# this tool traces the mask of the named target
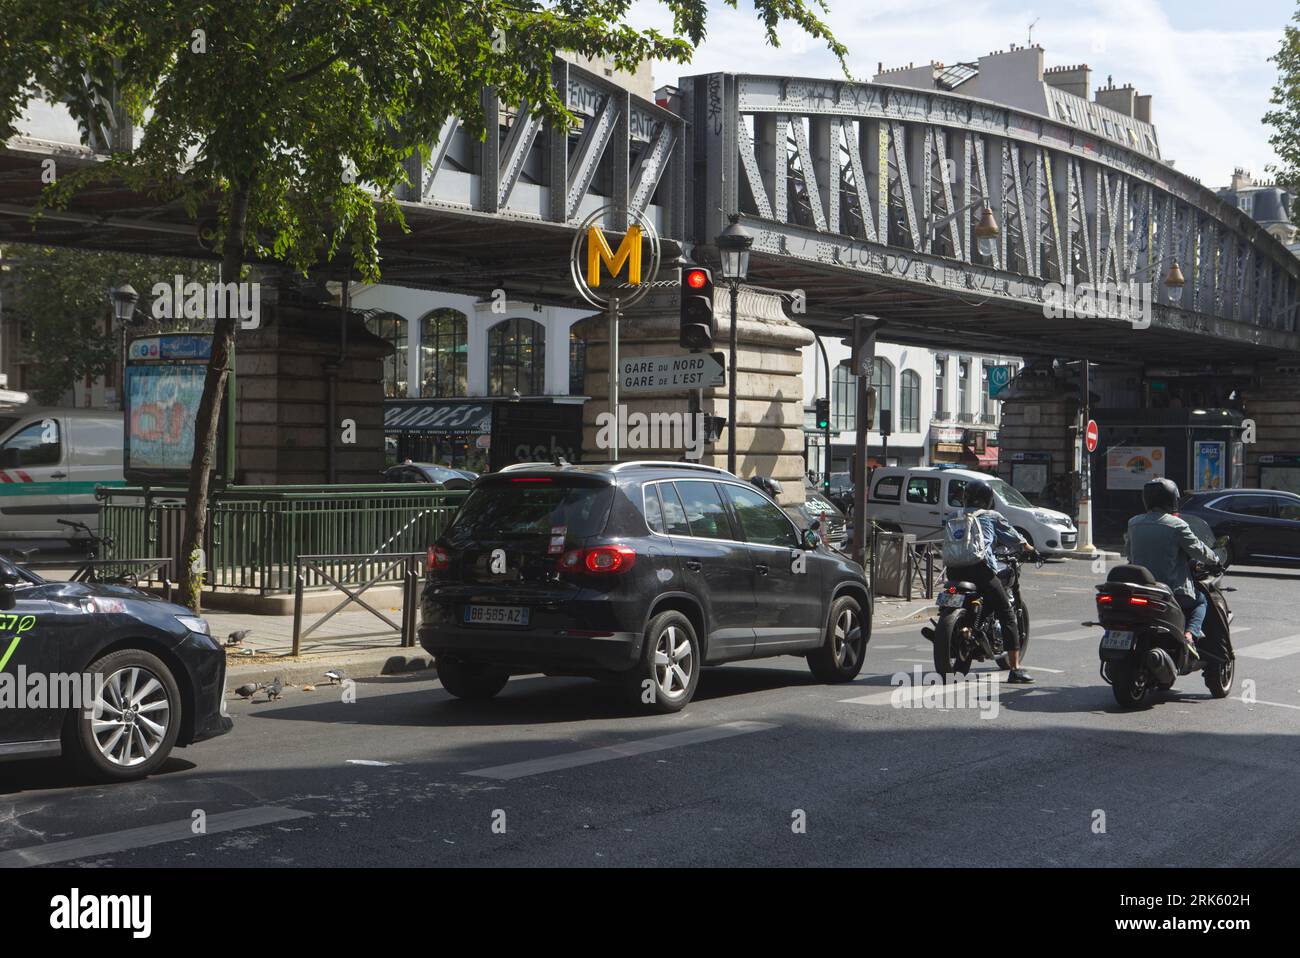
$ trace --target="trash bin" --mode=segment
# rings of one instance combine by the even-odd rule
[[[872,590],[874,595],[894,597],[910,598],[910,556],[916,541],[915,534],[878,532],[875,537],[872,559]]]

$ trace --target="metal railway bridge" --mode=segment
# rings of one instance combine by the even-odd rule
[[[666,241],[666,256],[707,250],[733,212],[755,237],[749,280],[757,285],[804,293],[807,311],[797,319],[818,331],[844,334],[854,313],[882,317],[890,341],[1006,353],[1203,366],[1300,358],[1300,261],[1249,217],[1144,148],[1068,122],[953,93],[882,84],[728,74],[687,77],[665,100],[654,104],[557,57],[552,74],[580,123],[566,133],[484,91],[490,136],[478,142],[448,120],[427,164],[413,158],[402,204],[410,231],[387,230],[381,241],[383,279],[394,284],[481,294],[504,287],[512,298],[579,306],[566,266],[573,229],[591,210],[612,203],[649,215]],[[79,194],[69,209],[29,222],[49,158],[62,170],[100,161],[108,148],[129,149],[135,133],[126,122],[82,144],[71,121],[46,104],[0,154],[0,240],[209,257],[194,220],[183,211],[109,182]],[[1125,284],[1150,281],[1156,298],[1148,328],[1117,318],[1046,319],[1044,305],[1054,284]],[[973,231],[986,204],[1001,228],[994,250],[982,256]],[[1186,284],[1167,288],[1161,279],[1178,263]]]

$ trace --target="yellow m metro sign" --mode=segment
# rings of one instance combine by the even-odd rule
[[[587,228],[587,283],[592,289],[600,287],[600,264],[604,263],[611,277],[617,277],[626,262],[628,265],[628,284],[636,286],[641,284],[642,232],[640,225],[630,225],[616,253],[612,252],[599,226],[593,224]]]

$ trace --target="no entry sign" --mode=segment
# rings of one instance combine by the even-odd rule
[[[1098,426],[1095,420],[1090,419],[1087,424],[1085,435],[1085,445],[1088,452],[1091,453],[1097,449],[1099,436]]]

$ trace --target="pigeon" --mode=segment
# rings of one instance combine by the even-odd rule
[[[244,640],[250,634],[251,630],[245,629],[230,633],[227,639],[226,646],[239,646]]]
[[[345,676],[344,671],[340,668],[335,667],[328,670],[324,673],[325,677],[330,680],[330,684],[341,684]]]
[[[251,699],[252,696],[265,687],[262,683],[248,683],[235,689],[235,693],[243,699]]]
[[[267,696],[267,702],[276,700],[280,695],[284,686],[282,678],[277,677],[273,682],[268,685],[264,686]]]

